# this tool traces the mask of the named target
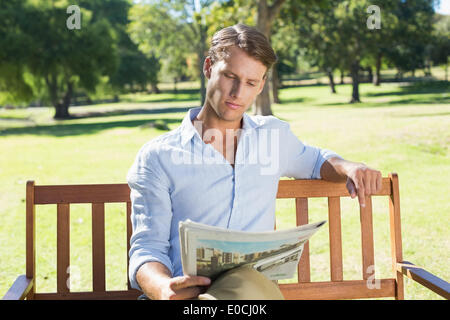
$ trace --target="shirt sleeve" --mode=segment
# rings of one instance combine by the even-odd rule
[[[284,139],[281,141],[284,167],[282,171],[281,176],[299,179],[321,179],[320,170],[324,162],[328,159],[334,157],[343,158],[331,150],[318,148],[318,147],[308,145],[299,140],[295,134],[291,130],[288,123],[283,133]]]
[[[170,244],[170,232],[172,216],[172,211],[168,181],[164,177],[163,173],[157,164],[157,154],[145,151],[147,148],[142,148],[139,152],[132,166],[129,170],[127,176],[127,181],[131,190],[130,195],[130,199],[132,203],[132,208],[131,219],[133,232],[130,240],[129,263],[129,277],[131,285],[134,289],[142,290],[136,280],[136,274],[138,270],[144,263],[154,261],[159,262],[166,266],[173,275],[173,268],[172,263],[168,255]]]

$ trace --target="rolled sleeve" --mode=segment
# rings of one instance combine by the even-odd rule
[[[127,175],[127,181],[131,190],[130,197],[132,204],[132,208],[131,219],[133,231],[130,241],[129,262],[129,277],[131,285],[134,289],[142,290],[136,280],[136,274],[138,270],[144,263],[155,261],[164,264],[170,271],[173,275],[173,266],[168,254],[170,246],[170,229],[172,217],[172,209],[168,182],[164,179],[163,174],[158,167],[155,158],[156,154],[141,149]]]
[[[313,146],[308,145],[299,140],[297,136],[291,131],[289,123],[287,124],[284,131],[282,143],[284,156],[284,169],[281,175],[282,176],[298,179],[321,179],[320,170],[324,162],[333,157],[343,158],[331,150],[323,149]]]

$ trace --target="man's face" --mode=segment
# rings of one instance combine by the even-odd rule
[[[268,68],[259,61],[251,57],[244,51],[234,46],[229,49],[229,56],[223,60],[219,60],[212,67],[209,57],[205,59],[204,70],[205,75],[208,79],[206,99],[221,120],[230,121],[235,121],[240,120],[243,114],[252,104],[258,94],[262,91],[265,81],[263,77]]]

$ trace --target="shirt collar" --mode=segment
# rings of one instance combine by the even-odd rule
[[[198,132],[192,123],[192,120],[197,116],[200,111],[202,107],[197,107],[189,109],[183,120],[181,124],[181,142],[183,146],[189,141],[190,141],[196,133],[200,139],[201,138]],[[253,129],[258,127],[261,125],[253,120],[251,116],[244,112],[243,117],[243,124],[242,128],[244,131]]]

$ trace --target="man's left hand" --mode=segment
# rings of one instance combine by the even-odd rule
[[[354,163],[350,168],[347,173],[347,181],[346,186],[352,199],[357,196],[361,207],[365,207],[365,197],[375,194],[381,191],[382,183],[382,176],[380,171],[372,169],[361,163]]]

